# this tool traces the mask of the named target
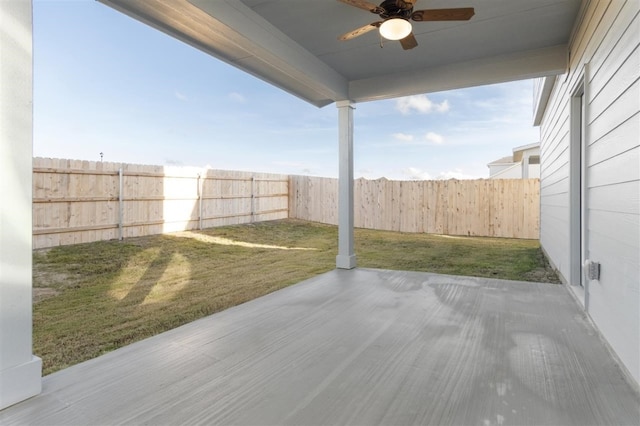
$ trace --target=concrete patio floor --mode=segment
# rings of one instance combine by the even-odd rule
[[[336,270],[45,377],[42,394],[0,412],[1,425],[196,424],[278,425],[285,424],[488,425],[501,424],[570,425],[640,425],[640,397],[603,344],[598,334],[563,286],[396,271],[357,269]]]

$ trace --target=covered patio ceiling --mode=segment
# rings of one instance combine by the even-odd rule
[[[580,12],[581,0],[418,0],[415,9],[474,7],[475,15],[468,21],[428,22],[413,22],[413,31],[419,46],[411,50],[403,50],[398,42],[385,41],[382,49],[380,36],[375,30],[349,41],[338,41],[337,36],[380,19],[376,14],[333,0],[173,0],[98,0],[238,68],[248,72],[317,106],[322,106],[341,100],[360,102],[559,74],[565,72],[568,55],[568,45],[574,23]]]

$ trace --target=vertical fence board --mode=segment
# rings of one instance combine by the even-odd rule
[[[539,183],[538,179],[520,180],[485,180],[391,181],[384,179],[374,180],[359,179],[354,182],[354,204],[355,226],[370,229],[390,230],[406,232],[419,232],[439,234],[537,239],[539,231]],[[288,199],[292,207],[289,217],[332,224],[337,224],[337,206],[333,202],[337,197],[337,180],[305,176],[289,176],[291,192]]]

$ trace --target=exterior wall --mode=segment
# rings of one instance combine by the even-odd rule
[[[503,171],[513,167],[515,163],[503,163],[505,164],[493,165],[489,165],[489,171],[490,177],[492,177]]]
[[[538,164],[530,164],[529,167],[529,178],[531,179],[540,178],[540,165]]]
[[[557,77],[541,123],[541,244],[554,265],[579,298],[584,297],[585,306],[597,326],[636,381],[640,383],[640,130],[640,85],[639,18],[640,2],[636,0],[594,0],[587,2],[584,15],[575,29],[570,46],[569,73]],[[585,114],[583,172],[583,255],[580,260],[589,259],[601,263],[600,279],[585,283],[585,293],[579,285],[580,276],[571,265],[571,251],[578,252],[571,234],[571,212],[580,201],[571,191],[571,170],[580,164],[570,164],[572,136],[571,98],[582,80],[584,84]]]
[[[522,179],[522,167],[521,163],[514,163],[514,164],[495,173],[491,173],[490,178],[493,179]]]
[[[490,172],[490,179],[521,179],[524,177],[522,175],[523,167],[521,163],[516,163],[508,167],[496,172]],[[528,176],[529,179],[536,179],[540,177],[540,164],[531,164],[527,167],[529,167]]]

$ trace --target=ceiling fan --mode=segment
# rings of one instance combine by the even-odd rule
[[[377,6],[364,0],[337,0],[343,3],[377,14],[383,20],[371,23],[346,33],[338,37],[339,40],[344,41],[352,39],[373,30],[378,29],[381,37],[390,40],[399,40],[404,50],[408,50],[417,46],[417,42],[413,34],[410,19],[417,22],[430,21],[467,21],[474,15],[474,8],[460,8],[413,10],[416,0],[385,0]]]

